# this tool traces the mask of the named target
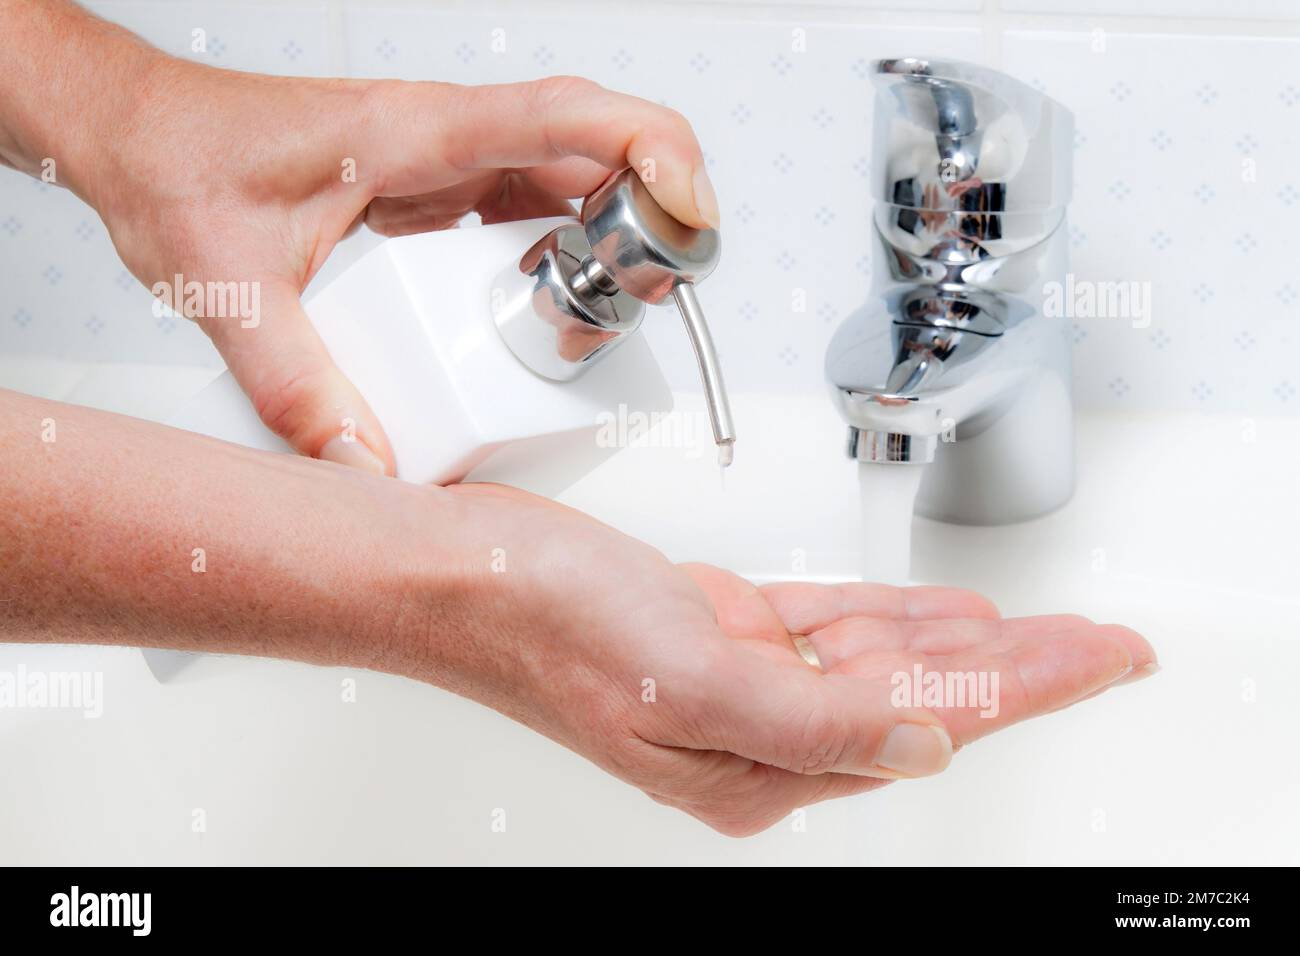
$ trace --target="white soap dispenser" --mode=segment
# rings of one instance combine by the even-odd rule
[[[710,274],[720,253],[718,232],[686,227],[663,210],[631,169],[615,173],[584,202],[580,219],[556,218],[440,231],[388,240],[357,262],[306,304],[306,311],[339,368],[360,390],[383,426],[394,451],[397,477],[411,482],[445,484],[466,479],[499,481],[554,496],[617,450],[598,440],[599,433],[621,410],[656,415],[672,410],[672,395],[645,341],[634,333],[644,317],[644,304],[675,298],[696,353],[722,464],[730,463],[734,434],[717,360],[692,284]],[[181,409],[172,425],[248,446],[288,452],[290,447],[264,427],[228,371]]]

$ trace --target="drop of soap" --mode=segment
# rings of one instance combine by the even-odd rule
[[[724,469],[730,466],[734,460],[734,442],[725,442],[718,444],[718,463],[720,468]]]

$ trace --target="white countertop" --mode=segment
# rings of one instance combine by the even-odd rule
[[[1294,687],[1300,667],[1300,420],[1085,416],[1079,420],[1079,488],[1071,504],[1042,520],[1001,528],[954,527],[916,519],[913,572],[916,579],[982,589],[1009,615],[1070,611],[1131,625],[1152,639],[1164,670],[1146,681],[991,737],[964,750],[943,775],[808,809],[806,833],[784,824],[748,841],[730,840],[645,797],[556,745],[489,711],[435,689],[393,677],[250,659],[207,657],[160,685],[135,650],[0,645],[0,669],[103,670],[106,708],[98,721],[64,711],[0,711],[0,862],[35,864],[302,863],[992,863],[1243,864],[1300,862],[1300,698]],[[856,569],[857,497],[854,467],[842,457],[842,428],[824,397],[739,396],[733,401],[741,441],[724,488],[707,449],[626,449],[564,496],[566,500],[656,544],[674,559],[713,561],[758,577],[852,577]],[[83,383],[72,399],[129,410],[130,402],[103,400]],[[357,702],[341,702],[343,679],[357,680]],[[506,812],[506,832],[491,828],[496,809]],[[196,808],[205,811],[206,832],[192,829]]]

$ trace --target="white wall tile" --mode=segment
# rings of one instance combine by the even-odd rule
[[[1300,148],[1300,76],[1294,67],[1297,41],[1246,37],[1201,37],[1108,34],[1103,50],[1095,50],[1091,34],[1011,33],[1004,41],[1004,68],[1039,86],[1075,110],[1078,130],[1072,216],[1074,271],[1083,279],[1151,282],[1154,316],[1149,329],[1108,318],[1077,321],[1076,380],[1081,401],[1090,405],[1216,409],[1247,413],[1294,412],[1300,383],[1290,356],[1300,344],[1300,280],[1296,276],[1290,221],[1300,205],[1300,174],[1290,159]]]

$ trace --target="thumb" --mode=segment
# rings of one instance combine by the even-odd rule
[[[301,454],[391,476],[395,471],[393,453],[379,421],[357,389],[337,367],[301,306],[298,289],[280,279],[261,282],[260,313],[250,320],[206,319],[204,326],[239,385],[249,397],[263,423]]]
[[[804,774],[834,772],[888,779],[926,776],[941,772],[949,765],[955,748],[944,722],[930,709],[895,705],[888,678],[868,680],[836,673],[824,673],[755,655],[733,644],[728,665],[712,669],[708,703],[713,713],[725,717],[711,727],[719,748],[755,761]]]

